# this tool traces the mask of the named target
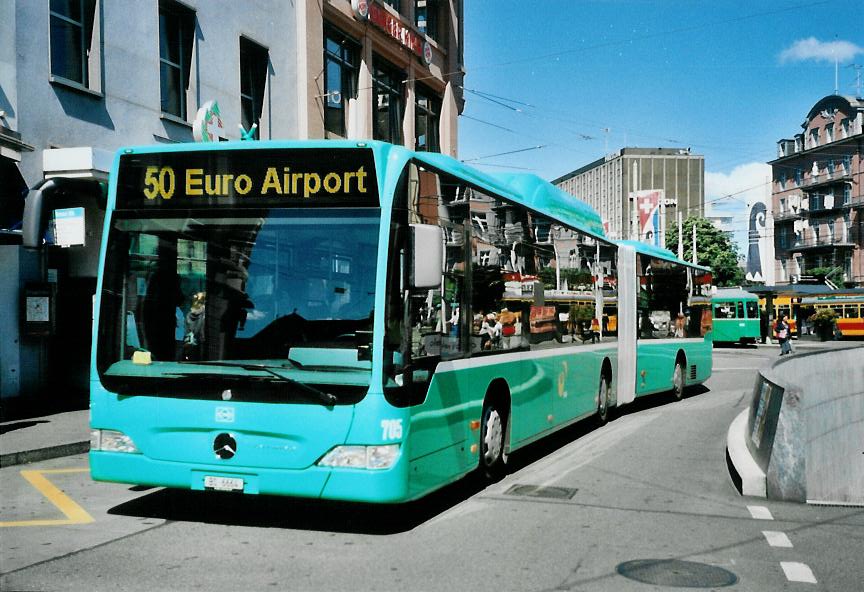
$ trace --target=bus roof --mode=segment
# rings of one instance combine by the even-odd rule
[[[489,190],[541,214],[563,222],[601,238],[606,238],[599,214],[590,206],[575,196],[563,191],[536,175],[528,173],[488,173],[480,171],[448,156],[437,153],[423,152],[414,154],[416,159],[439,169],[457,172],[470,182],[480,188]]]
[[[331,148],[335,149],[370,148],[374,153],[379,164],[387,162],[397,155],[407,159],[411,158],[443,171],[450,171],[480,189],[488,191],[600,238],[605,238],[601,218],[594,209],[574,196],[563,191],[536,175],[520,173],[485,173],[447,155],[431,152],[415,152],[403,147],[372,140],[264,140],[260,141],[233,141],[227,142],[162,144],[121,148],[118,152],[118,157],[125,153],[190,152],[197,151],[274,149]]]
[[[713,300],[717,300],[736,299],[756,301],[758,300],[758,296],[740,288],[719,288],[716,293],[712,297]]]
[[[692,268],[710,272],[710,268],[685,261],[680,259],[670,250],[638,241],[628,240],[614,241],[618,244],[632,247],[637,253],[687,266]]]

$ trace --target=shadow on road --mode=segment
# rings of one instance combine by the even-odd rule
[[[408,531],[483,490],[487,484],[473,474],[417,501],[400,504],[383,505],[303,499],[264,495],[257,496],[232,493],[161,489],[110,509],[108,514],[146,518],[225,525],[379,535],[393,534]]]
[[[136,517],[212,524],[379,535],[394,534],[411,530],[445,511],[483,491],[489,483],[476,472],[419,500],[402,504],[383,505],[315,500],[263,495],[258,496],[233,493],[161,489],[110,509],[108,514]],[[508,470],[512,473],[524,468],[588,434],[599,426],[592,416],[577,422],[526,447],[511,455]],[[613,411],[610,419],[674,403],[674,396],[662,394],[641,398],[618,411]],[[701,385],[687,389],[686,397],[697,396],[710,390]],[[136,492],[147,489],[135,486]]]

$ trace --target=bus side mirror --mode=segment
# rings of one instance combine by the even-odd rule
[[[443,229],[437,225],[411,224],[411,242],[409,281],[411,288],[428,289],[440,287],[443,277]]]

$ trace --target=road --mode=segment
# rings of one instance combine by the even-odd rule
[[[738,496],[724,461],[727,426],[748,403],[757,368],[776,357],[777,347],[756,348],[715,350],[714,374],[708,383],[677,403],[664,396],[637,403],[600,429],[587,420],[512,457],[510,474],[490,486],[470,478],[407,507],[384,508],[224,494],[202,494],[91,483],[85,455],[1,469],[0,590],[403,590],[636,591],[684,585],[692,589],[773,590],[860,591],[864,550],[864,509],[799,505]]]

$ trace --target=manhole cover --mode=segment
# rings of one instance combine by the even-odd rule
[[[577,489],[558,487],[548,487],[529,485],[523,485],[515,484],[504,493],[510,495],[537,497],[560,499],[571,499],[577,491]]]
[[[709,588],[729,586],[737,583],[737,576],[731,572],[722,568],[706,564],[672,559],[644,559],[625,562],[617,565],[617,572],[624,577],[644,583],[664,586],[681,587],[696,587]]]

